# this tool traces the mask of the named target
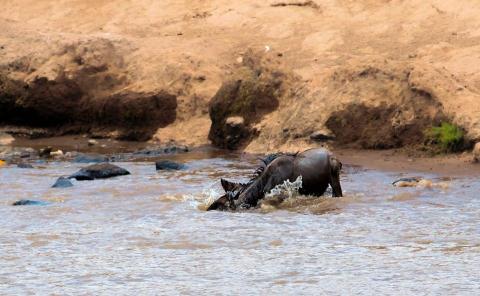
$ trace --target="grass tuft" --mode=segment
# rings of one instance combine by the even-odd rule
[[[461,151],[464,147],[464,134],[463,130],[459,127],[453,124],[446,122],[442,122],[440,126],[436,127],[432,127],[426,130],[425,135],[429,143],[434,145],[440,148],[441,152],[456,152]]]

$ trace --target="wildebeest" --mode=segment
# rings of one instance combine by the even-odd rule
[[[319,148],[307,150],[301,153],[293,154],[272,154],[263,160],[264,165],[257,170],[255,176],[247,183],[236,183],[221,179],[222,186],[226,193],[209,206],[208,210],[226,210],[247,209],[255,206],[271,189],[287,180],[292,182],[302,175],[302,187],[299,192],[302,194],[318,196],[323,195],[329,184],[332,188],[333,197],[342,197],[342,191],[339,176],[342,166],[341,162],[328,150]]]

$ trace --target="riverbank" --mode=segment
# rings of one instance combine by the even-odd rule
[[[236,2],[222,0],[178,2],[120,1],[114,3],[71,1],[67,2],[22,0],[3,2],[0,19],[0,122],[46,128],[49,136],[77,133],[123,140],[146,140],[171,141],[191,146],[208,145],[217,136],[224,136],[228,118],[219,116],[219,127],[211,133],[211,102],[223,87],[234,91],[230,82],[241,77],[246,82],[238,86],[268,106],[251,105],[249,110],[220,110],[230,117],[230,124],[244,123],[240,133],[247,138],[243,143],[219,143],[219,145],[237,145],[245,151],[254,153],[309,147],[312,135],[331,137],[346,147],[369,149],[391,149],[424,143],[424,130],[448,121],[461,128],[469,142],[480,142],[480,75],[477,70],[480,63],[480,21],[475,17],[480,11],[480,5],[469,1],[418,1],[384,2],[360,1],[289,3],[248,1]],[[251,116],[259,107],[261,116]]]
[[[231,155],[243,156],[249,161],[256,158],[259,154],[244,152],[232,152],[216,148],[210,145],[195,147],[190,147],[174,144],[176,143],[163,144],[151,142],[123,141],[108,139],[96,139],[93,146],[91,138],[80,136],[63,136],[50,138],[32,139],[18,137],[8,146],[0,146],[0,159],[7,159],[8,151],[20,151],[25,148],[36,152],[46,147],[51,147],[53,151],[62,150],[62,155],[54,155],[51,159],[64,160],[70,160],[64,156],[68,153],[74,157],[78,153],[109,157],[113,157],[123,154],[130,155],[128,159],[138,161],[164,158],[177,159],[176,154],[188,152],[183,158],[197,159],[203,155],[210,157],[231,157]],[[417,153],[413,155],[404,150],[376,150],[329,148],[345,165],[367,169],[409,174],[432,174],[442,177],[469,176],[477,176],[480,172],[480,165],[472,162],[471,153],[463,153],[432,156],[421,155]],[[298,148],[289,152],[303,151]],[[27,157],[21,160],[28,162],[29,158]]]

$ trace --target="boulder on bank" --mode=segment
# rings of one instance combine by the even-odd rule
[[[75,179],[79,181],[87,180],[102,179],[108,178],[125,175],[129,175],[130,172],[122,168],[112,164],[108,163],[101,163],[97,164],[91,165],[81,169],[67,178],[71,179]]]
[[[65,188],[72,187],[73,185],[71,181],[67,178],[63,177],[59,177],[56,182],[52,186],[52,188]]]
[[[163,161],[158,161],[154,164],[156,165],[156,170],[182,170],[186,168],[187,167],[183,164],[168,160],[161,160]]]

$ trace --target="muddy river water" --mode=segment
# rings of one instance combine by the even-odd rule
[[[49,188],[58,176],[71,174],[84,165],[68,162],[49,162],[32,169],[21,169],[11,165],[0,168],[0,295],[189,295],[193,294],[210,295],[340,295],[478,295],[480,288],[480,182],[475,176],[441,178],[433,174],[409,173],[432,180],[433,186],[406,188],[393,187],[390,182],[406,174],[346,165],[342,176],[344,198],[309,198],[295,195],[280,204],[264,204],[259,210],[237,213],[203,211],[207,202],[221,193],[219,177],[245,181],[259,162],[252,156],[211,154],[205,151],[176,155],[174,159],[187,163],[186,171],[156,172],[152,161],[116,163],[130,171],[132,175],[103,180],[74,182],[74,187],[62,189]],[[48,201],[46,206],[11,207],[11,203],[19,199],[32,199]]]

